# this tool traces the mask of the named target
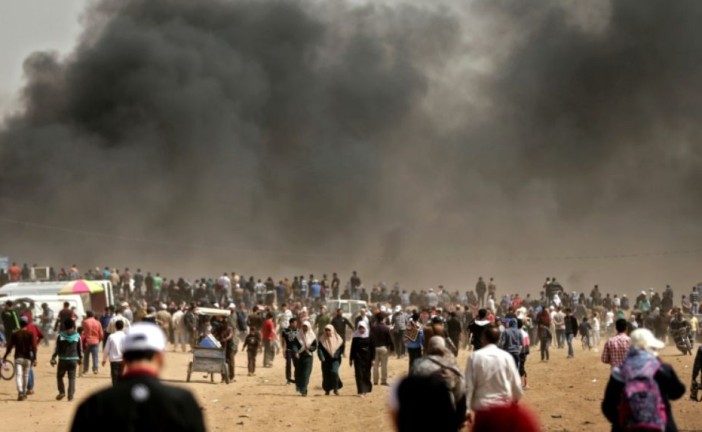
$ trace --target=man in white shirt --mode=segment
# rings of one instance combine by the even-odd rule
[[[500,349],[496,345],[500,338],[500,332],[497,326],[489,324],[482,333],[483,343],[483,348],[476,350],[468,360],[465,374],[466,384],[466,396],[469,409],[474,416],[480,416],[480,412],[495,406],[507,405],[518,402],[523,394],[520,377],[514,360],[510,354]]]
[[[110,335],[103,350],[103,359],[102,364],[104,368],[109,358],[112,382],[113,386],[117,383],[120,373],[120,369],[123,358],[122,357],[122,344],[126,336],[124,329],[124,322],[120,320],[115,322],[115,332]]]

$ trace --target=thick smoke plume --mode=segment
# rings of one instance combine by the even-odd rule
[[[7,118],[0,134],[0,193],[3,227],[0,242],[10,256],[54,262],[158,268],[173,276],[195,276],[220,270],[279,274],[359,270],[371,279],[399,280],[412,290],[443,282],[451,288],[466,288],[479,275],[495,275],[504,288],[521,291],[538,287],[543,276],[557,275],[578,290],[599,282],[606,290],[625,292],[670,282],[679,285],[696,283],[695,264],[699,259],[702,169],[700,76],[702,49],[700,2],[574,1],[510,1],[349,3],[345,2],[253,0],[104,0],[91,5],[83,18],[85,30],[74,51],[65,56],[40,51],[26,58],[21,110]]]

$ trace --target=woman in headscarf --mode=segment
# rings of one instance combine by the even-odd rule
[[[352,340],[350,356],[350,365],[354,367],[355,371],[355,378],[357,387],[358,395],[363,397],[372,390],[371,375],[371,368],[375,359],[375,348],[369,337],[369,331],[367,325],[364,321],[359,321],[357,329],[353,336]]]
[[[332,325],[331,324],[324,326],[324,334],[319,337],[319,346],[318,355],[321,361],[322,375],[323,379],[322,383],[322,387],[325,392],[325,395],[329,395],[330,391],[333,391],[335,395],[339,395],[338,391],[343,385],[339,376],[339,369],[343,352],[344,340],[338,334]]]
[[[297,340],[299,344],[294,353],[297,363],[295,370],[295,379],[296,389],[303,397],[307,396],[309,379],[312,371],[313,359],[313,352],[317,349],[318,345],[317,339],[313,331],[309,321],[304,321],[301,327],[297,332]]]
[[[404,337],[404,342],[406,346],[409,357],[409,369],[411,372],[414,361],[422,356],[422,348],[424,344],[424,336],[423,331],[416,321],[415,317],[409,319],[409,322]]]

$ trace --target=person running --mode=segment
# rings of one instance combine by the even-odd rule
[[[3,361],[5,361],[14,348],[14,358],[16,370],[16,384],[18,395],[18,401],[26,401],[29,381],[29,372],[31,367],[36,365],[36,345],[33,335],[27,331],[28,319],[23,316],[19,318],[19,330],[12,333],[8,341],[6,351],[3,357]]]
[[[77,368],[81,363],[83,355],[80,335],[76,332],[74,320],[68,319],[60,325],[64,329],[59,333],[56,342],[55,350],[51,360],[51,366],[58,364],[57,373],[57,380],[58,394],[55,400],[62,400],[66,395],[64,380],[65,375],[68,374],[68,401],[72,401],[75,393],[75,385]]]
[[[121,366],[123,359],[122,344],[126,336],[123,330],[124,328],[124,322],[118,320],[115,324],[115,329],[116,331],[109,336],[103,352],[103,357],[102,364],[104,368],[108,360],[110,364],[110,369],[111,381],[113,386],[117,385],[121,370]]]
[[[115,386],[98,392],[92,395],[79,406],[74,417],[71,430],[76,432],[94,429],[98,425],[106,425],[108,429],[124,431],[135,430],[165,430],[175,432],[205,432],[205,427],[202,410],[191,393],[183,388],[163,385],[157,377],[164,367],[166,342],[165,336],[158,326],[148,323],[136,323],[131,328],[122,345],[124,361],[124,374]]]
[[[297,333],[297,339],[298,343],[295,355],[297,362],[295,370],[295,382],[297,391],[301,396],[306,397],[308,393],[308,386],[313,364],[313,352],[317,350],[318,342],[311,325],[309,321],[304,321]]]
[[[339,391],[343,386],[342,382],[339,376],[339,370],[342,359],[344,340],[336,332],[333,326],[329,324],[324,327],[323,332],[319,339],[319,343],[318,356],[321,362],[322,376],[322,387],[325,392],[325,395],[329,395],[331,390],[338,397]]]
[[[354,367],[355,377],[358,395],[363,397],[372,391],[371,374],[371,368],[373,365],[376,357],[375,348],[369,337],[368,325],[363,321],[359,321],[357,330],[352,339],[351,349],[349,358],[350,366]]]

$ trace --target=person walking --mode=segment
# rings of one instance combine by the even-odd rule
[[[338,335],[346,342],[346,329],[354,330],[354,326],[347,318],[343,316],[343,311],[341,308],[337,308],[335,316],[331,320],[331,324],[335,329]],[[345,342],[341,353],[345,352]]]
[[[467,362],[465,375],[466,383],[466,394],[467,404],[474,421],[478,421],[482,411],[490,409],[491,407],[507,405],[518,402],[523,395],[523,391],[517,367],[513,358],[510,354],[497,347],[500,337],[500,328],[493,324],[489,324],[482,333],[483,347],[473,353]]]
[[[248,358],[248,376],[255,376],[256,358],[259,348],[261,344],[260,335],[258,331],[253,327],[249,327],[249,333],[244,340],[242,350],[246,350]]]
[[[408,320],[408,325],[404,337],[404,342],[407,348],[409,363],[408,371],[411,371],[414,363],[417,359],[421,357],[424,344],[424,334],[422,329],[413,317]]]
[[[617,319],[615,326],[617,335],[608,339],[604,346],[601,358],[602,362],[610,365],[612,369],[621,365],[624,361],[627,355],[631,345],[631,341],[627,333],[628,325],[626,319]]]
[[[578,324],[577,319],[573,316],[571,308],[566,308],[565,313],[566,315],[564,319],[565,332],[565,336],[568,347],[568,354],[567,358],[573,358],[574,356],[573,341],[576,336],[577,338],[578,330]]]
[[[370,334],[371,342],[375,349],[375,354],[376,360],[373,365],[372,375],[374,385],[378,385],[380,374],[380,384],[384,386],[389,386],[387,379],[388,373],[387,369],[389,353],[395,350],[390,330],[382,318],[382,314],[379,314],[378,319],[375,320],[375,324],[371,327]]]
[[[319,343],[318,356],[321,362],[322,376],[322,387],[325,392],[325,395],[329,395],[331,391],[338,396],[339,390],[344,386],[339,376],[339,370],[342,360],[344,340],[336,332],[333,326],[329,324],[323,328],[323,333],[319,338]]]
[[[68,373],[68,401],[72,401],[75,393],[75,385],[77,368],[81,363],[83,355],[82,346],[80,336],[76,331],[74,321],[70,319],[66,319],[61,325],[63,329],[58,335],[54,353],[51,359],[51,366],[58,364],[57,373],[57,380],[58,394],[55,400],[62,400],[66,395],[66,391],[64,382],[64,378]]]
[[[372,391],[371,374],[371,368],[375,361],[375,348],[370,338],[367,324],[363,321],[359,321],[357,330],[352,339],[351,349],[349,358],[350,366],[354,367],[355,377],[358,395],[363,397]]]
[[[611,431],[616,432],[632,430],[664,430],[670,432],[678,430],[672,413],[670,401],[681,398],[686,390],[684,384],[680,381],[672,367],[658,359],[658,351],[666,346],[647,329],[637,329],[630,334],[631,348],[622,364],[612,369],[601,406],[602,412],[612,425]],[[626,396],[631,392],[631,397]]]
[[[264,356],[263,361],[263,366],[266,368],[271,368],[275,354],[274,342],[276,338],[275,325],[272,313],[268,312],[265,316],[261,331],[263,343]]]
[[[42,313],[40,317],[40,323],[42,332],[45,336],[43,339],[43,346],[49,346],[49,339],[50,333],[54,319],[54,313],[49,307],[47,303],[42,303],[41,307],[42,309]]]
[[[27,331],[28,319],[24,316],[19,318],[19,329],[11,334],[3,359],[5,361],[14,348],[14,357],[16,372],[16,384],[18,395],[18,401],[22,401],[26,400],[27,396],[29,376],[29,372],[32,365],[36,366],[36,345],[33,335]]]
[[[318,342],[315,334],[309,321],[304,321],[300,329],[298,329],[296,338],[298,343],[296,346],[297,350],[294,354],[297,360],[295,371],[295,382],[297,391],[301,396],[306,397],[308,393],[308,386],[313,364],[313,353],[317,350]]]
[[[298,319],[293,317],[289,319],[288,327],[283,329],[281,333],[282,345],[284,352],[286,362],[285,367],[285,372],[286,384],[294,383],[293,367],[297,369],[297,359],[295,354],[300,348],[298,340],[297,342]],[[342,344],[342,355],[343,353],[343,342]]]
[[[173,432],[202,432],[206,431],[202,410],[191,393],[183,388],[163,385],[157,377],[163,368],[165,359],[166,337],[158,326],[150,323],[142,322],[133,325],[123,342],[124,373],[116,385],[110,388],[97,392],[80,404],[73,419],[71,431],[76,432],[91,430],[98,425],[105,425],[107,429],[124,431],[135,430],[161,430]]]
[[[83,375],[87,374],[90,364],[90,358],[92,355],[93,371],[94,375],[98,373],[98,367],[99,347],[103,337],[103,331],[102,326],[98,320],[94,318],[94,313],[90,310],[86,312],[86,318],[82,323],[82,336],[85,348],[85,360],[83,364]]]
[[[110,366],[110,371],[111,381],[113,386],[117,384],[120,375],[123,358],[122,349],[122,344],[126,336],[123,330],[124,328],[124,321],[117,321],[115,324],[115,332],[110,335],[103,350],[103,358],[102,362],[103,368],[109,360]]]

